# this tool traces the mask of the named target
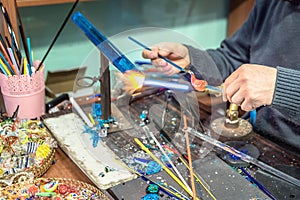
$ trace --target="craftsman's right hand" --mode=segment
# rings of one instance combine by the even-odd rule
[[[151,51],[149,50],[144,50],[142,53],[143,58],[150,59],[151,59],[152,64],[157,68],[155,68],[155,72],[159,72],[170,76],[179,73],[178,69],[159,57],[159,55],[163,56],[163,57],[167,58],[176,64],[183,68],[187,68],[190,64],[190,59],[189,55],[188,48],[183,45],[179,43],[165,42],[154,45],[154,46],[151,47]]]
[[[228,77],[225,81],[223,85],[223,100],[236,104],[240,106],[242,110],[246,111],[250,111],[264,105],[271,105],[272,103],[276,85],[277,72],[277,68],[262,65],[254,64],[243,64]]]

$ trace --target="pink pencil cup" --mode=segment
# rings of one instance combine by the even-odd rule
[[[43,68],[42,70],[35,72],[30,75],[20,75],[6,76],[0,72],[0,82],[1,90],[5,106],[6,111],[9,117],[13,115],[19,104],[18,114],[17,112],[17,117],[21,119],[33,119],[38,118],[45,113],[45,91],[44,72]]]

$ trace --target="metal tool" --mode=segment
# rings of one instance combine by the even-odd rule
[[[211,129],[216,133],[220,135],[228,138],[239,139],[243,138],[249,135],[252,131],[252,125],[246,120],[239,117],[239,106],[233,103],[232,102],[226,112],[226,116],[224,117],[218,118],[214,120],[211,124]]]

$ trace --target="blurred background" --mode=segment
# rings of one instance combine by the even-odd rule
[[[170,29],[177,32],[194,41],[204,48],[212,48],[217,47],[227,34],[227,25],[229,5],[229,0],[212,0],[208,1],[190,0],[149,0],[145,1],[141,0],[91,0],[93,1],[79,2],[75,10],[80,12],[88,19],[104,34],[109,38],[117,34],[133,29],[147,27],[154,27]],[[49,5],[31,6],[20,1],[20,11],[26,36],[31,38],[31,45],[35,59],[41,60],[72,6],[72,3],[62,3]],[[45,61],[46,71],[53,71],[67,69],[81,66],[86,58],[95,47],[70,19]]]

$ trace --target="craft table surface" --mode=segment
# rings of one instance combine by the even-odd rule
[[[43,176],[44,177],[49,177],[69,178],[85,182],[95,186],[91,180],[86,176],[68,156],[64,153],[62,149],[58,147],[56,150],[55,161],[51,167],[49,169]],[[102,191],[109,195],[111,199],[111,193],[108,194],[108,191]],[[133,182],[137,182],[139,186],[141,182],[137,180]],[[124,190],[128,189],[127,184],[125,188],[124,186]],[[280,155],[275,153],[272,155],[276,155],[280,156]],[[271,147],[267,145],[267,149]],[[285,198],[288,199],[293,199],[291,198]]]
[[[296,155],[291,154],[288,149],[285,149],[280,146],[275,144],[267,139],[266,139],[261,136],[254,134],[252,140],[261,151],[261,156],[262,154],[261,160],[271,165],[276,165],[280,161],[279,163],[287,166],[289,165],[295,167],[299,169],[299,163],[300,157],[293,157]],[[88,183],[95,186],[93,183],[68,156],[59,146],[56,150],[55,160],[53,164],[50,168],[44,175],[43,177],[54,177],[69,178],[74,179]],[[117,191],[114,191],[114,188],[104,191],[107,194],[113,192],[117,195],[118,191],[123,190],[122,187],[127,191],[125,185],[125,184],[121,184],[116,187]],[[208,106],[212,102],[207,102],[205,98],[205,102],[200,102],[204,108],[207,104]],[[296,198],[299,192],[299,191],[292,190],[291,193],[296,194]],[[118,198],[121,196],[115,196],[114,198],[119,199],[128,199],[122,195],[124,197]],[[289,197],[283,199],[293,199],[293,197]],[[263,181],[264,177],[262,177],[259,179]],[[132,180],[133,183],[139,180]],[[265,181],[270,182],[269,179]],[[288,196],[292,194],[287,193]],[[130,182],[126,184],[127,186]],[[295,191],[297,193],[292,193]]]

